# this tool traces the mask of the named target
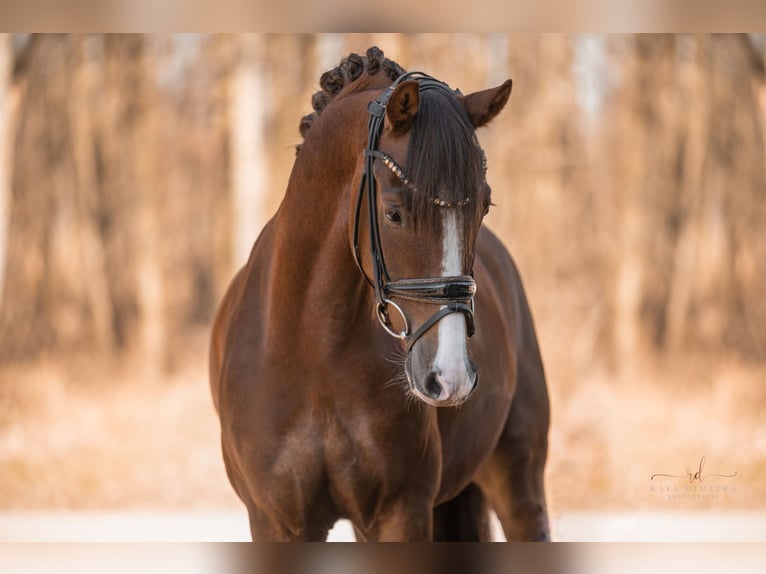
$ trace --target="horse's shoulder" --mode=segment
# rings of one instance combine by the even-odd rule
[[[475,267],[481,273],[477,277],[477,281],[481,290],[481,282],[488,281],[495,286],[494,292],[507,302],[501,306],[510,311],[509,320],[518,328],[525,329],[531,327],[526,318],[529,313],[527,299],[519,270],[513,257],[501,240],[491,231],[482,225],[478,240],[476,256],[480,264]]]
[[[478,241],[477,257],[481,260],[483,269],[486,273],[483,278],[494,283],[498,292],[509,298],[510,305],[505,307],[511,312],[509,316],[515,332],[520,352],[528,352],[535,356],[539,356],[539,350],[529,303],[518,266],[509,252],[497,236],[483,226]]]
[[[514,284],[520,284],[520,279],[518,269],[512,256],[504,244],[495,233],[490,230],[486,225],[483,225],[479,232],[476,256],[479,261],[491,271],[490,275],[493,280],[507,279]]]

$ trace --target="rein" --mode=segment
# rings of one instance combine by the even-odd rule
[[[447,84],[420,72],[409,72],[400,76],[380,97],[369,104],[368,141],[364,152],[365,156],[364,170],[359,189],[354,216],[353,243],[355,262],[361,273],[374,289],[376,301],[376,316],[387,333],[406,342],[406,351],[410,351],[416,341],[443,318],[452,313],[462,313],[466,319],[468,337],[475,333],[474,316],[474,295],[476,291],[476,284],[472,276],[467,275],[411,279],[391,280],[384,259],[377,214],[377,184],[373,173],[374,161],[379,158],[405,184],[415,189],[401,168],[390,158],[381,152],[377,148],[384,121],[386,106],[391,95],[398,85],[409,78],[418,80],[420,92],[431,90],[442,90],[452,95],[456,94]],[[362,266],[359,245],[359,234],[362,200],[366,195],[370,228],[370,250],[372,258],[373,278],[368,277]],[[404,310],[394,300],[396,298],[437,305],[442,307],[414,331]],[[395,309],[404,322],[404,327],[399,333],[395,330],[389,312],[390,307]],[[435,206],[446,208],[464,207],[469,202],[468,198],[452,203],[434,199]]]

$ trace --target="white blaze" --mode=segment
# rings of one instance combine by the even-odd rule
[[[467,335],[465,316],[461,313],[452,313],[441,319],[438,325],[438,345],[436,357],[434,361],[434,367],[437,372],[441,372],[438,379],[448,395],[469,393],[472,382],[469,379],[467,368],[468,363],[466,343]],[[456,210],[448,209],[444,211],[443,226],[443,241],[442,276],[455,276],[462,275],[462,243],[458,228],[458,214]]]

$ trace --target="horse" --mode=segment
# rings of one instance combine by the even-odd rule
[[[253,246],[248,262],[235,276],[222,299],[213,324],[210,353],[210,379],[213,402],[220,419],[222,452],[228,479],[247,509],[253,541],[322,541],[338,519],[350,519],[358,541],[490,540],[489,509],[494,510],[508,540],[550,540],[543,476],[548,446],[549,406],[544,369],[529,307],[516,265],[499,239],[481,223],[492,203],[485,156],[475,132],[499,114],[510,97],[512,82],[466,95],[425,74],[406,71],[375,46],[362,55],[350,54],[320,78],[320,90],[311,98],[314,111],[299,121],[302,138],[283,200]]]

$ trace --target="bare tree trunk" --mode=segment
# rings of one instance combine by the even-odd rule
[[[339,64],[341,58],[344,54],[346,46],[343,45],[348,40],[341,34],[319,34],[316,36],[315,49],[315,70],[312,78],[315,83],[311,86],[315,89],[318,89],[318,81],[321,74]],[[367,47],[357,47],[352,48],[355,50],[363,50]]]
[[[12,145],[10,145],[12,134],[10,127],[12,122],[9,95],[11,88],[11,54],[10,37],[6,34],[0,34],[0,304],[2,300],[4,282],[9,222],[11,190]]]
[[[137,202],[136,223],[136,261],[138,297],[140,309],[139,344],[145,367],[150,375],[164,368],[166,340],[165,316],[161,253],[161,209],[157,151],[149,144],[159,131],[156,125],[157,100],[150,70],[151,62],[147,41],[144,37],[139,43],[132,65],[136,66],[135,76],[139,81],[136,91],[138,113],[133,136],[134,165]]]
[[[640,241],[641,222],[638,209],[630,202],[625,202],[621,223],[623,230],[621,237],[621,249],[623,256],[618,268],[614,327],[615,331],[615,345],[620,367],[627,372],[633,369],[640,339],[639,320],[639,309],[641,297],[642,268],[640,254],[635,250]]]
[[[266,43],[262,35],[248,34],[241,38],[241,51],[232,77],[231,148],[233,199],[232,203],[233,217],[233,261],[236,268],[247,262],[252,245],[266,221],[268,199],[268,171],[264,161],[267,156],[265,136],[268,103],[265,89],[269,84],[262,58]]]
[[[76,221],[74,228],[80,256],[83,276],[87,278],[82,285],[91,312],[96,348],[100,351],[113,351],[115,345],[113,325],[114,320],[106,269],[106,253],[97,229],[94,214],[97,201],[97,189],[94,147],[94,130],[92,115],[96,86],[97,64],[87,48],[95,42],[100,42],[99,38],[79,36],[71,39],[73,58],[71,85],[71,93],[68,99],[68,108],[76,189],[75,197]]]
[[[641,94],[636,94],[636,86],[652,94],[652,85],[648,83],[646,67],[636,43],[641,39],[625,38],[611,38],[609,43],[618,64],[625,72],[627,86],[622,97],[616,98],[611,118],[606,124],[606,143],[604,149],[608,155],[607,165],[612,169],[604,173],[609,183],[608,189],[613,190],[612,216],[613,220],[612,231],[616,248],[611,253],[614,275],[613,318],[612,327],[614,336],[612,341],[615,363],[619,370],[630,373],[635,367],[636,359],[643,342],[640,317],[642,289],[645,280],[642,259],[644,245],[643,228],[646,223],[642,203],[642,195],[645,178],[648,121],[643,116],[647,114]],[[615,156],[616,142],[629,142],[630,148],[623,147]]]
[[[486,82],[488,86],[494,86],[500,84],[509,78],[508,54],[509,40],[507,34],[493,33],[488,36],[486,40],[487,75]]]
[[[684,339],[694,283],[697,274],[699,240],[704,194],[704,167],[709,137],[708,133],[709,99],[705,79],[705,52],[707,48],[707,38],[695,38],[693,61],[686,64],[678,73],[681,85],[681,98],[676,104],[678,113],[675,118],[685,118],[686,126],[679,126],[679,142],[683,142],[682,174],[677,182],[680,194],[678,209],[685,215],[678,220],[679,229],[676,242],[673,248],[673,263],[669,280],[670,284],[665,318],[666,332],[666,351],[672,353],[680,348]],[[677,42],[692,40],[676,38]]]
[[[158,177],[160,154],[157,145],[158,102],[146,37],[137,35],[112,35],[104,37],[104,59],[103,110],[98,114],[97,149],[102,168],[99,178],[99,211],[101,240],[106,252],[105,262],[114,317],[114,336],[118,350],[139,352],[148,377],[161,369],[166,358],[166,328],[164,282],[162,275],[163,244],[160,235],[162,183]]]

